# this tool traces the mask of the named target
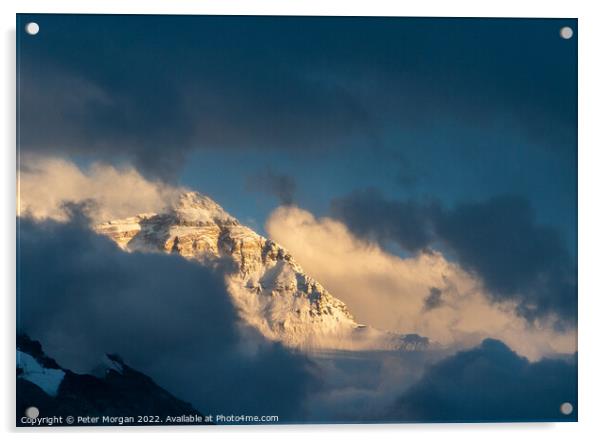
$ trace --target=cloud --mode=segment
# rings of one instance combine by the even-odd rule
[[[119,168],[96,162],[86,169],[80,168],[72,162],[57,158],[24,155],[21,159],[18,180],[18,214],[30,216],[39,219],[67,220],[69,214],[65,209],[65,203],[81,203],[89,200],[88,212],[97,222],[130,216],[143,212],[158,212],[171,204],[184,189],[166,184],[160,181],[147,180],[130,166]]]
[[[532,363],[513,352],[503,343],[497,340],[486,339],[477,347],[454,355],[437,363],[427,370],[421,380],[411,387],[398,399],[391,412],[391,416],[396,420],[436,422],[513,421],[577,421],[577,373],[576,356],[568,360],[546,359]],[[568,417],[560,412],[560,405],[566,402],[572,403],[574,410]]]
[[[48,353],[60,364],[80,373],[92,371],[101,361],[104,353],[119,353],[129,365],[148,375],[179,398],[192,402],[201,411],[207,413],[234,413],[279,415],[282,421],[292,421],[303,417],[303,402],[314,385],[313,366],[306,357],[262,338],[258,333],[239,322],[219,270],[213,271],[174,255],[125,253],[109,240],[94,234],[79,222],[34,221],[23,217],[19,219],[18,256],[18,328],[40,342]]]
[[[19,145],[22,152],[47,156],[69,155],[110,162],[130,161],[140,170],[153,177],[171,178],[183,162],[185,156],[192,148],[190,144],[193,126],[188,115],[180,110],[178,94],[151,83],[147,85],[148,90],[144,91],[130,78],[130,91],[125,91],[98,80],[93,73],[83,74],[74,69],[46,62],[47,69],[40,70],[39,65],[47,54],[43,54],[32,63],[28,57],[22,57],[23,63],[20,73],[19,112],[20,137]],[[154,94],[148,93],[153,88]]]
[[[425,298],[424,303],[424,307],[427,311],[438,307],[442,305],[442,296],[443,292],[440,288],[430,287],[429,295]]]
[[[388,351],[358,351],[348,352],[342,351],[328,354],[321,354],[317,361],[320,366],[320,377],[323,381],[320,390],[310,396],[308,403],[309,421],[318,422],[387,422],[386,411],[402,393],[419,380],[424,370],[425,365],[430,365],[450,354],[445,351],[424,351],[410,352]]]
[[[550,148],[561,149],[574,144],[575,123],[576,47],[558,39],[548,39],[542,47],[541,37],[557,31],[559,24],[552,20],[481,21],[477,20],[308,17],[197,17],[166,16],[76,17],[58,14],[51,16],[24,15],[18,19],[43,23],[45,39],[20,38],[19,69],[20,146],[24,151],[47,154],[67,154],[131,160],[144,174],[171,178],[189,152],[199,148],[315,149],[347,147],[350,138],[366,145],[377,146],[383,133],[392,128],[432,128],[433,120],[474,121],[481,127],[492,121],[508,121]],[[161,38],[144,34],[151,27]],[[508,42],[509,28],[516,39]]]
[[[554,315],[559,318],[561,324],[575,325],[576,316],[576,267],[559,233],[554,229],[537,223],[531,205],[524,197],[510,195],[494,197],[481,202],[463,203],[448,209],[437,202],[421,203],[386,199],[378,190],[371,189],[355,192],[332,202],[332,215],[346,223],[355,234],[381,244],[396,243],[404,249],[413,252],[429,247],[438,246],[453,255],[464,269],[482,279],[491,298],[501,302],[509,300],[515,302],[519,313],[530,320]]]
[[[247,189],[254,191],[258,191],[273,196],[277,197],[280,203],[285,205],[289,205],[293,203],[296,187],[296,183],[293,177],[283,174],[279,174],[274,172],[269,168],[262,172],[252,175],[247,178]]]
[[[383,199],[381,192],[372,188],[361,191],[357,191],[345,197],[334,199],[331,204],[332,212],[335,217],[344,221],[352,231],[361,236],[380,243],[395,240],[404,248],[410,251],[417,251],[425,247],[432,242],[434,236],[432,221],[434,212],[440,210],[436,201],[429,205],[410,200],[401,202]]]
[[[554,312],[574,326],[577,312],[577,270],[559,233],[555,229],[537,224],[533,210],[526,199],[515,196],[500,196],[478,203],[464,203],[444,212],[436,221],[437,234],[455,254],[465,268],[478,274],[484,281],[495,300],[512,299],[518,303],[519,312],[527,318],[541,317]]]
[[[554,328],[554,320],[542,318],[530,322],[517,313],[517,304],[511,299],[494,301],[481,280],[437,252],[425,251],[408,258],[401,258],[385,251],[377,245],[354,236],[343,223],[330,218],[316,219],[311,213],[296,207],[281,207],[273,212],[266,225],[269,236],[287,248],[308,274],[320,281],[333,295],[343,300],[359,321],[377,328],[405,333],[417,333],[445,345],[468,347],[476,344],[486,337],[501,338],[521,354],[536,359],[546,354],[559,352],[572,353],[576,348],[575,329],[559,331]],[[429,302],[436,303],[438,307],[424,308]]]
[[[194,17],[196,24],[188,28],[168,17],[139,19],[132,17],[100,22],[96,18],[73,21],[66,16],[44,18],[47,39],[33,43],[23,38],[20,54],[20,147],[24,152],[48,155],[74,155],[112,161],[116,159],[130,161],[147,176],[172,179],[190,151],[203,148],[312,149],[339,144],[358,133],[361,139],[372,137],[369,119],[359,102],[347,88],[310,75],[305,65],[292,54],[287,44],[278,45],[282,49],[270,54],[261,52],[267,38],[276,42],[257,19],[251,24],[253,32],[244,32],[236,19]],[[162,42],[153,42],[130,32],[138,26],[164,29]],[[228,35],[239,35],[239,39],[217,38],[228,27]],[[98,38],[99,32],[106,32],[107,26],[112,29],[111,38]],[[114,41],[130,41],[116,50]],[[77,43],[71,39],[74,32],[80,36]],[[102,61],[108,53],[112,63]]]

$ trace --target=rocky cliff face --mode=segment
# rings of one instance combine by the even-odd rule
[[[289,346],[310,350],[323,349],[398,349],[411,350],[425,348],[429,341],[414,335],[407,336],[384,332],[356,323],[344,303],[330,294],[320,283],[308,276],[285,249],[276,243],[259,235],[230,215],[211,199],[195,192],[182,194],[177,203],[165,213],[147,213],[124,219],[111,221],[97,226],[96,232],[109,236],[126,251],[157,251],[177,254],[205,265],[211,265],[225,261],[233,265],[233,270],[226,277],[226,282],[233,301],[245,323],[255,327],[268,339],[280,341]]]

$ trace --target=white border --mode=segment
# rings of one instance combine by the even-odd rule
[[[2,95],[0,130],[4,141],[2,151],[1,205],[3,210],[1,219],[2,249],[0,267],[3,289],[2,352],[1,374],[0,427],[11,437],[26,431],[26,437],[81,437],[83,430],[91,439],[122,438],[141,435],[149,439],[163,439],[170,434],[196,439],[209,436],[218,438],[283,439],[291,440],[340,435],[348,439],[364,439],[368,436],[397,440],[405,436],[428,440],[444,438],[503,440],[513,437],[544,437],[551,440],[588,438],[601,431],[597,427],[601,393],[599,372],[601,364],[599,345],[602,306],[600,284],[597,278],[602,262],[596,251],[602,246],[599,232],[602,221],[600,206],[601,170],[600,152],[602,148],[600,112],[602,71],[599,50],[602,39],[602,23],[596,2],[507,0],[495,2],[462,0],[448,1],[406,1],[306,0],[302,1],[232,0],[140,0],[136,1],[114,0],[54,0],[50,3],[42,0],[0,1],[2,29]],[[579,289],[580,297],[579,320],[579,405],[580,423],[558,424],[399,425],[295,426],[230,427],[114,428],[14,430],[14,322],[15,256],[15,16],[16,12],[129,13],[156,14],[317,15],[513,17],[579,17]]]

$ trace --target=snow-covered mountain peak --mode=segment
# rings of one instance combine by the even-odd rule
[[[228,213],[218,204],[210,198],[197,192],[191,191],[182,193],[172,208],[173,213],[175,217],[180,225],[204,225],[212,223],[221,224],[238,224],[238,221]]]
[[[320,283],[304,272],[288,251],[275,242],[260,235],[240,223],[209,197],[194,192],[182,193],[178,201],[167,211],[159,214],[147,213],[98,225],[95,231],[110,237],[126,251],[146,251],[175,253],[206,266],[225,259],[232,262],[238,270],[225,276],[225,282],[232,300],[244,323],[256,329],[268,339],[280,341],[287,345],[311,350],[322,349],[420,349],[428,345],[426,339],[380,331],[357,323],[343,302],[332,295]]]

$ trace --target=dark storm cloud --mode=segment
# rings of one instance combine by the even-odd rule
[[[554,229],[537,223],[532,208],[527,200],[519,196],[499,196],[480,202],[459,204],[449,209],[434,201],[427,204],[386,199],[377,189],[356,192],[332,202],[333,215],[345,222],[353,232],[363,237],[385,244],[394,242],[410,252],[433,246],[440,247],[453,255],[465,269],[478,275],[484,282],[492,298],[497,301],[513,300],[518,303],[518,313],[530,320],[556,313],[564,323],[574,324],[576,317],[577,295],[576,267],[559,232]]]
[[[275,23],[272,19],[247,19],[239,17],[99,16],[45,16],[23,18],[23,23],[35,19],[44,29],[44,39],[22,38],[20,57],[20,101],[21,147],[28,152],[84,154],[112,160],[116,157],[133,160],[142,171],[166,177],[173,173],[187,152],[200,147],[320,148],[356,132],[371,137],[368,118],[361,106],[344,87],[312,77],[306,66],[304,51],[284,24]],[[281,32],[288,34],[283,42]]]
[[[192,149],[212,147],[302,149],[345,147],[350,139],[377,148],[384,130],[413,127],[430,127],[444,115],[479,125],[509,117],[523,131],[553,150],[574,142],[576,43],[558,38],[558,27],[577,24],[571,20],[511,20],[266,17],[19,15],[19,30],[26,21],[38,21],[42,31],[34,37],[19,33],[19,86],[20,146],[26,152],[75,154],[108,160],[131,160],[146,173],[170,177]]]
[[[331,204],[332,212],[336,217],[344,221],[354,233],[382,244],[392,240],[398,243],[404,248],[410,251],[416,251],[426,246],[432,242],[434,235],[432,222],[435,212],[439,211],[439,205],[434,202],[430,205],[415,201],[395,201],[385,199],[379,190],[371,188],[366,190],[356,191],[347,196],[333,200]]]
[[[532,208],[527,200],[514,196],[496,197],[480,203],[460,204],[453,209],[445,211],[436,221],[436,233],[453,251],[465,267],[481,276],[496,300],[514,299],[519,302],[520,313],[530,319],[554,312],[563,318],[575,320],[577,311],[576,268],[558,231],[552,228],[537,224]]]
[[[190,401],[200,410],[207,413],[236,413],[280,415],[283,421],[299,418],[302,402],[314,382],[310,373],[311,365],[305,357],[289,351],[279,344],[270,343],[249,329],[239,334],[237,317],[219,272],[214,272],[176,256],[157,254],[124,253],[106,238],[95,235],[80,222],[58,223],[50,222],[36,223],[22,217],[19,222],[18,253],[18,329],[43,343],[46,351],[62,365],[80,372],[90,371],[99,364],[104,353],[118,353],[131,366],[149,375],[161,385],[180,398]]]
[[[421,380],[407,390],[397,401],[392,412],[395,418],[401,420],[434,422],[501,421],[577,421],[577,370],[576,359],[564,360],[546,359],[533,363],[519,356],[498,340],[486,339],[479,347],[458,353],[437,363],[427,370]],[[569,417],[560,412],[561,403],[570,402],[575,410]]]
[[[430,290],[429,295],[425,298],[424,302],[424,306],[425,310],[430,310],[439,307],[443,303],[442,298],[443,291],[440,289],[435,287],[431,287]]]
[[[277,197],[281,204],[289,205],[293,203],[296,187],[296,181],[290,176],[273,172],[270,168],[264,171],[247,177],[247,189],[254,191],[258,191],[273,196]]]

